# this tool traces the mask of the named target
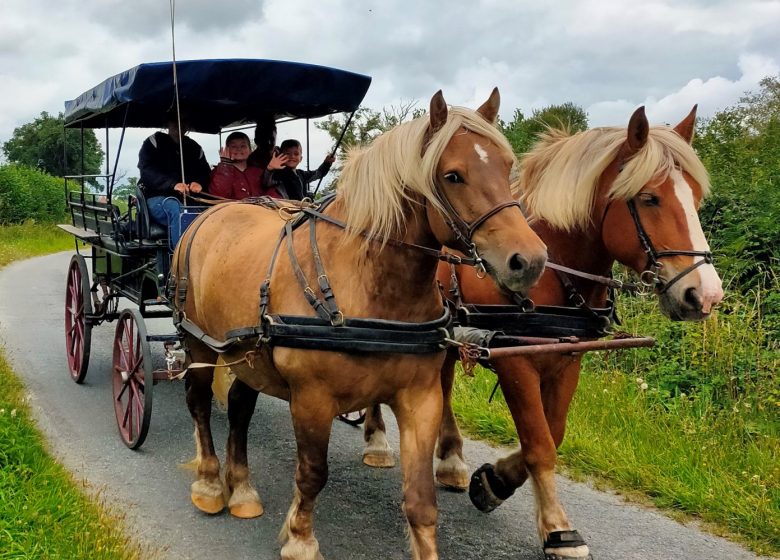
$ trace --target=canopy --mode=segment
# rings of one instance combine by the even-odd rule
[[[329,67],[284,61],[243,59],[177,61],[176,67],[180,104],[188,119],[190,131],[215,133],[227,126],[254,122],[264,116],[303,118],[316,118],[339,112],[351,112],[358,108],[371,82],[371,77]],[[174,106],[173,62],[158,62],[139,65],[110,78],[65,104],[65,126],[90,128],[123,127],[158,128],[166,126],[166,112]]]

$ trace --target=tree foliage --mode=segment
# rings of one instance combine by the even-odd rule
[[[515,110],[512,120],[507,123],[500,120],[499,124],[500,128],[511,144],[515,153],[519,155],[529,151],[541,133],[548,128],[565,128],[573,133],[586,130],[588,126],[588,120],[587,113],[580,107],[571,102],[567,102],[559,105],[553,105],[540,109],[533,110],[531,117],[527,118],[519,108]]]
[[[65,203],[64,184],[63,180],[37,170],[15,164],[0,166],[0,224],[19,223],[32,219],[41,222],[51,222],[62,219],[65,213]]]
[[[56,118],[44,111],[38,118],[15,129],[11,138],[3,144],[3,151],[8,161],[38,169],[54,176],[77,175],[82,173],[81,146],[81,131],[77,129],[63,129],[64,119],[62,112]],[[83,174],[100,174],[103,160],[103,152],[92,129],[84,129],[84,151]]]
[[[780,276],[780,225],[777,220],[780,215],[780,75],[761,80],[759,91],[746,94],[737,105],[723,110],[699,125],[695,146],[711,176],[712,193],[702,210],[702,223],[708,228],[713,248],[721,258],[719,265],[740,286],[750,288]],[[780,300],[776,304],[780,312]]]

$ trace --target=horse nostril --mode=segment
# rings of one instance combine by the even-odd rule
[[[527,265],[527,261],[518,253],[509,258],[508,265],[509,269],[515,272],[521,272],[526,269]]]
[[[684,296],[684,300],[692,309],[696,310],[700,310],[702,307],[702,301],[694,287],[690,287],[685,291]]]

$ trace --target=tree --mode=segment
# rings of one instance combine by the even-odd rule
[[[530,118],[526,118],[520,109],[516,109],[512,120],[508,123],[499,120],[499,126],[511,144],[515,153],[519,155],[529,151],[540,134],[548,128],[564,128],[573,133],[588,129],[588,116],[582,108],[570,102],[558,105],[551,105],[542,109],[534,110]]]
[[[138,182],[138,177],[129,177],[126,182],[123,183],[114,187],[112,193],[112,199],[116,201],[124,199],[131,195],[135,195],[136,190]]]
[[[720,111],[698,126],[694,146],[710,174],[712,193],[702,208],[701,217],[711,238],[711,244],[718,257],[717,264],[725,276],[734,279],[734,285],[745,289],[768,284],[780,277],[780,226],[777,221],[780,211],[780,84],[780,75],[762,79],[759,92],[748,92],[737,105]],[[776,293],[773,301],[764,301],[775,306],[774,312],[780,314],[780,297]]]
[[[334,170],[335,178],[322,193],[323,195],[333,190],[337,182],[337,176],[341,169],[346,153],[346,149],[357,146],[365,146],[371,143],[376,137],[402,123],[423,115],[426,111],[416,107],[417,101],[406,101],[396,105],[388,106],[379,111],[364,107],[359,108],[355,113],[346,130],[344,128],[349,117],[346,115],[330,116],[326,119],[315,124],[316,127],[328,133],[334,143],[338,141],[344,131],[343,138],[340,145],[341,149],[337,155],[339,164]]]
[[[11,138],[3,144],[3,151],[8,161],[39,169],[53,176],[77,175],[82,174],[81,145],[81,131],[77,129],[63,129],[64,119],[62,112],[56,118],[44,111],[33,122],[25,124],[15,129]],[[96,135],[92,129],[84,129],[84,151],[83,174],[100,174],[104,154],[98,143]]]
[[[341,146],[345,148],[368,145],[377,136],[408,120],[416,118],[424,114],[423,110],[416,107],[417,101],[407,101],[400,104],[383,108],[381,112],[363,106],[357,110],[349,126],[344,134]],[[330,116],[323,121],[316,123],[317,128],[327,132],[335,142],[337,142],[348,119],[347,115]]]

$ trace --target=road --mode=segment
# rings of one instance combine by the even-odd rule
[[[140,451],[129,451],[119,440],[114,417],[109,376],[114,323],[94,328],[90,366],[84,385],[75,385],[67,374],[63,330],[64,281],[70,254],[62,253],[13,264],[0,272],[0,339],[14,368],[29,389],[34,416],[59,460],[77,477],[126,514],[128,529],[137,540],[161,550],[162,559],[279,559],[277,536],[292,498],[295,454],[287,403],[261,395],[250,431],[250,466],[266,512],[260,519],[244,521],[225,514],[209,517],[195,510],[188,497],[193,474],[179,467],[193,456],[192,424],[184,401],[184,383],[161,383],[155,387],[153,421],[146,441]],[[402,513],[400,468],[373,470],[361,465],[361,435],[357,429],[335,422],[329,451],[330,479],[318,501],[314,528],[326,560],[389,560],[409,558]],[[737,560],[758,558],[739,546],[674,521],[653,510],[624,502],[622,498],[560,477],[559,492],[572,521],[588,541],[595,560],[724,559]],[[533,498],[528,485],[489,516],[476,511],[465,494],[439,491],[440,520],[439,535],[441,558],[539,560],[542,556],[535,532]],[[473,468],[506,452],[478,442],[466,442],[466,459]],[[221,458],[224,454],[227,419],[224,411],[216,409],[212,424]],[[172,332],[169,320],[150,321],[150,333]],[[395,426],[389,426],[392,447],[398,448]],[[160,355],[162,348],[152,346],[153,354]]]

